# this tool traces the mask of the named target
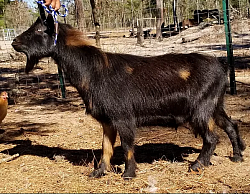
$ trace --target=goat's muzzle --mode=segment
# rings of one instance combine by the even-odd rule
[[[17,38],[16,38],[14,39],[13,40],[12,44],[11,44],[14,49],[18,52],[22,52],[23,50],[22,49],[22,45],[20,41],[19,42]]]

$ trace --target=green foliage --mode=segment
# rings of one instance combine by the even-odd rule
[[[239,8],[239,0],[231,0],[231,3],[232,7],[237,8]]]
[[[5,4],[4,0],[0,0],[0,28],[3,28],[4,26],[4,10]]]
[[[33,17],[32,16],[33,12],[29,9],[27,3],[25,2],[13,1],[8,4],[5,5],[4,18],[5,27],[8,28],[13,28],[17,30],[21,27],[24,28],[27,26],[30,26],[34,21]]]
[[[0,19],[0,28],[4,28],[5,26],[4,19]]]
[[[10,3],[10,0],[0,0],[0,28],[5,28],[5,16],[4,18],[5,10],[6,6]]]
[[[4,0],[0,0],[0,16],[3,15],[4,9]]]

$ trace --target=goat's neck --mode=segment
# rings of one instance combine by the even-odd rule
[[[95,47],[91,46],[72,47],[64,46],[65,47],[60,47],[53,57],[57,64],[62,69],[72,85],[83,95],[88,91],[90,86],[93,79],[97,80],[103,72],[103,68],[107,63],[107,58],[105,53]]]

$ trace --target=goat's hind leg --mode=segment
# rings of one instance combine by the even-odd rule
[[[234,162],[239,162],[243,161],[243,159],[241,151],[245,150],[246,146],[239,133],[238,127],[236,123],[233,123],[233,122],[228,116],[222,107],[219,107],[217,111],[215,112],[214,117],[215,123],[226,132],[232,144],[233,150],[233,157],[230,159]]]
[[[89,176],[92,177],[99,177],[104,176],[107,171],[110,171],[110,160],[113,154],[113,148],[116,138],[117,134],[117,130],[113,128],[113,127],[109,125],[103,124],[103,139],[102,148],[103,154],[102,152],[102,157],[99,163],[98,168],[93,171]]]
[[[136,171],[136,164],[134,154],[134,145],[135,127],[133,124],[129,124],[133,122],[118,121],[115,125],[117,129],[120,136],[121,141],[121,145],[124,151],[125,155],[125,170],[122,176],[124,180],[128,180],[131,179],[136,176],[135,169]]]
[[[204,121],[202,125],[192,124],[191,124],[195,131],[199,134],[200,134],[203,139],[203,146],[201,152],[198,157],[194,163],[190,168],[189,171],[201,171],[204,166],[208,166],[210,163],[211,156],[212,156],[216,147],[217,141],[218,143],[218,138],[214,131],[213,130],[212,126],[209,126],[209,124],[205,122]]]

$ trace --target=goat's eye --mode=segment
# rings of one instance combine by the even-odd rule
[[[36,29],[35,33],[38,34],[42,34],[42,32],[43,32],[41,28],[37,28],[39,29]]]

